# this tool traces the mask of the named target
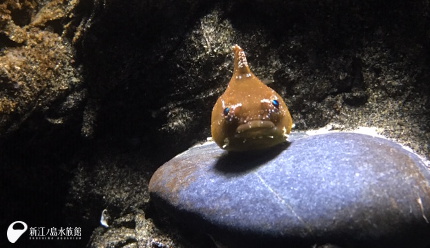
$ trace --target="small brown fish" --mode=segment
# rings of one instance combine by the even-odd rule
[[[230,151],[240,151],[265,149],[286,141],[287,137],[291,130],[292,126],[292,119],[287,107],[280,95],[260,81],[251,71],[248,65],[244,50],[237,45],[233,46],[234,56],[234,72],[226,90],[219,98],[215,104],[212,111],[211,129],[213,140],[223,149]]]

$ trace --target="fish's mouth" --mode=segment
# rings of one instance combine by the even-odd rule
[[[269,137],[278,134],[279,132],[278,127],[277,129],[275,125],[272,121],[264,120],[254,120],[248,122],[244,124],[239,125],[236,129],[236,133],[235,137],[250,138],[254,138]]]
[[[234,134],[225,138],[223,141],[222,148],[231,151],[238,151],[259,150],[269,148],[286,141],[287,137],[286,131],[287,131],[286,127],[280,127],[275,125],[275,123],[269,120],[252,120],[238,126],[237,127]]]

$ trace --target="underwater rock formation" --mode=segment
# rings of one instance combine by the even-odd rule
[[[422,247],[430,243],[430,174],[423,161],[416,155],[393,142],[379,137],[354,133],[331,133],[304,137],[293,132],[290,143],[278,146],[262,152],[242,153],[229,153],[219,149],[213,142],[196,146],[175,157],[157,170],[150,181],[149,189],[154,202],[169,213],[192,226],[210,234],[213,238],[230,247],[279,247],[289,245],[296,247],[330,244],[348,247]]]

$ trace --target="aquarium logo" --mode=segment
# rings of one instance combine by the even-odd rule
[[[21,221],[15,221],[9,225],[7,232],[7,237],[10,243],[15,243],[29,228],[29,240],[81,240],[82,236],[82,231],[81,227],[41,227],[43,226],[35,227],[29,227],[25,222]]]
[[[7,232],[7,237],[9,241],[9,242],[14,243],[23,235],[28,228],[27,224],[25,222],[21,221],[15,221],[9,225]],[[15,225],[17,224],[22,224],[20,225]]]

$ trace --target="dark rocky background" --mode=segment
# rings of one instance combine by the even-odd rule
[[[253,71],[284,97],[295,122],[295,130],[309,130],[329,125],[332,129],[349,130],[359,126],[374,127],[382,134],[410,147],[423,157],[430,157],[430,62],[429,58],[430,24],[430,1],[215,1],[118,1],[5,0],[0,5],[0,130],[1,206],[0,225],[4,231],[12,221],[22,220],[33,226],[78,226],[82,228],[82,241],[39,241],[43,246],[81,247],[87,245],[94,247],[167,247],[209,247],[213,244],[209,238],[183,228],[175,228],[149,204],[147,184],[155,169],[178,153],[210,136],[210,113],[213,104],[225,88],[232,71],[231,45],[236,43],[244,48]],[[99,221],[102,209],[108,209],[111,228],[100,227]],[[36,241],[28,241],[28,245],[34,246]]]

